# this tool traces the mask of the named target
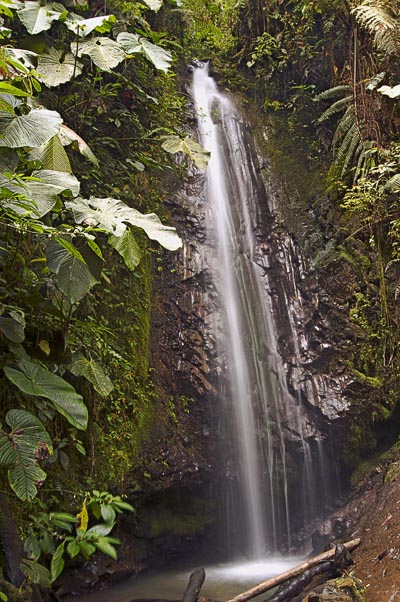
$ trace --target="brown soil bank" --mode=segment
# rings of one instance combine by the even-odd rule
[[[350,537],[361,537],[361,544],[352,554],[355,565],[351,570],[357,578],[361,579],[365,588],[363,594],[367,602],[400,602],[400,459],[380,461],[360,483],[347,504],[326,522],[322,530],[329,539],[339,536],[342,540],[344,531]]]

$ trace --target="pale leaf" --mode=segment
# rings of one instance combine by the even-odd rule
[[[170,135],[168,136],[163,136],[162,148],[167,152],[173,154],[181,152],[185,154],[201,169],[206,169],[211,154],[206,150],[196,141],[188,137],[184,138],[174,135]]]
[[[88,55],[99,68],[104,71],[109,71],[115,67],[126,58],[126,54],[120,45],[113,40],[107,37],[96,37],[88,40],[81,41],[77,49],[75,43],[71,44],[71,50],[77,53],[77,56]]]
[[[172,62],[172,54],[159,46],[152,43],[145,38],[138,36],[140,35],[125,32],[121,32],[117,37],[117,41],[124,49],[129,54],[140,53],[146,56],[157,69],[167,72]]]
[[[51,47],[47,52],[41,55],[38,62],[37,70],[39,74],[38,79],[44,83],[47,87],[54,87],[69,81],[74,77],[79,76],[82,72],[82,65],[72,53],[65,54],[61,51]]]

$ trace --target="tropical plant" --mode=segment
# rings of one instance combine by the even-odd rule
[[[398,55],[400,51],[400,22],[399,9],[397,0],[365,0],[354,7],[352,11],[356,18],[357,22],[369,32],[373,39],[376,48],[384,55]]]

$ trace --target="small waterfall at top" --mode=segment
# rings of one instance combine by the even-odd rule
[[[257,175],[256,165],[246,142],[243,121],[229,98],[218,91],[215,81],[209,76],[207,63],[194,67],[192,90],[201,144],[211,153],[206,175],[206,196],[208,205],[207,230],[214,257],[210,259],[221,312],[222,331],[217,334],[222,364],[224,389],[221,393],[227,404],[225,415],[230,417],[231,431],[226,472],[230,472],[230,491],[225,508],[230,556],[245,555],[256,560],[284,546],[290,550],[291,516],[302,511],[306,517],[309,500],[319,497],[316,491],[321,465],[316,473],[306,432],[312,428],[298,397],[289,393],[282,361],[277,348],[277,336],[270,291],[266,290],[265,277],[269,267],[266,241],[260,241],[254,233],[254,216],[260,213],[260,197],[265,200],[265,190]],[[301,433],[302,458],[298,465],[288,464],[286,444],[291,432]],[[288,469],[301,472],[297,479],[301,487],[296,500],[288,500]],[[263,212],[271,219],[266,208]]]

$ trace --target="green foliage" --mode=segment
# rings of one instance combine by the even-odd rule
[[[205,170],[209,161],[210,153],[203,148],[198,142],[188,137],[182,139],[178,136],[172,135],[162,136],[162,148],[167,152],[172,154],[183,153],[189,157],[195,164],[198,168]]]
[[[49,436],[40,420],[28,412],[15,409],[7,412],[5,419],[10,431],[0,430],[0,465],[8,467],[8,478],[11,488],[22,501],[30,500],[37,495],[37,487],[46,479],[46,473],[39,467],[39,460],[44,459],[51,453],[52,449],[51,441]]]

